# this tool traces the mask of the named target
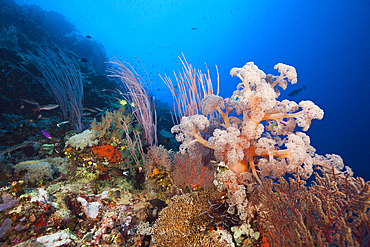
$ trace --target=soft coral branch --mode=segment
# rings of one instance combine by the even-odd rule
[[[313,149],[309,144],[309,137],[302,133],[293,133],[296,124],[305,131],[309,128],[312,119],[322,119],[323,111],[310,101],[303,101],[298,104],[287,100],[277,101],[278,94],[275,86],[286,87],[288,81],[295,83],[297,74],[292,66],[279,64],[275,67],[282,73],[273,80],[271,76],[267,78],[264,72],[251,62],[240,68],[233,68],[230,73],[239,77],[242,81],[238,86],[231,97],[224,99],[220,96],[212,95],[206,96],[201,103],[203,115],[194,115],[190,117],[183,117],[181,123],[172,128],[172,133],[178,133],[176,139],[182,143],[180,149],[182,153],[196,151],[195,144],[197,143],[214,150],[215,156],[218,160],[226,163],[231,170],[239,174],[247,171],[253,174],[257,181],[261,181],[259,177],[266,176],[277,177],[287,172],[292,173],[298,166],[304,177],[309,177],[312,173],[312,164]],[[208,117],[213,111],[218,113],[217,118]],[[284,141],[277,142],[276,139],[285,135]],[[229,116],[232,111],[233,115]]]

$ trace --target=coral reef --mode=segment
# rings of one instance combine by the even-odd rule
[[[266,75],[252,63],[248,63],[242,69],[232,69],[232,73],[242,79],[232,97],[227,99],[212,95],[206,96],[202,102],[203,115],[183,117],[181,123],[172,129],[181,145],[179,152],[168,150],[163,146],[149,146],[144,153],[141,143],[140,127],[131,123],[133,117],[126,114],[122,106],[116,111],[106,111],[100,123],[95,119],[91,128],[69,138],[63,151],[59,142],[37,143],[34,148],[44,148],[45,159],[28,160],[13,166],[14,174],[7,174],[14,181],[0,191],[1,200],[0,205],[0,242],[5,245],[28,244],[30,240],[47,245],[136,246],[321,246],[367,245],[369,226],[368,222],[370,191],[369,183],[354,177],[350,167],[345,167],[340,156],[334,154],[323,156],[316,154],[307,135],[296,130],[307,131],[312,119],[322,119],[323,112],[311,102],[305,101],[298,104],[288,101],[276,101],[279,94],[276,86],[286,87],[288,81],[296,82],[296,74],[293,67],[278,64],[280,76]],[[315,181],[309,186],[301,178],[308,179],[314,170],[318,171]],[[287,173],[294,173],[294,179],[286,180],[281,177]],[[280,178],[277,183],[268,178]]]
[[[57,13],[43,11],[36,6],[20,7],[13,1],[0,0],[1,23],[0,42],[1,91],[0,106],[0,242],[1,246],[216,246],[369,246],[370,183],[360,178],[354,178],[352,170],[344,165],[339,155],[318,155],[310,143],[310,137],[303,132],[308,130],[313,119],[322,119],[324,111],[310,101],[293,102],[279,99],[279,88],[285,89],[289,83],[297,83],[297,74],[294,67],[279,63],[275,67],[280,75],[267,75],[252,62],[231,70],[230,74],[241,80],[232,95],[225,99],[213,93],[210,75],[194,69],[183,59],[184,71],[178,78],[179,93],[166,76],[165,81],[176,95],[177,114],[171,116],[167,105],[154,102],[149,87],[132,67],[118,61],[113,62],[109,77],[115,77],[125,86],[117,90],[117,81],[104,75],[106,56],[100,43],[77,32],[73,26]],[[65,64],[72,61],[79,73],[80,93],[83,85],[84,101],[75,101],[70,112],[82,114],[65,122],[57,113],[63,106],[49,105],[56,102],[35,80],[41,79],[29,75],[41,75],[36,67],[44,68],[54,50],[64,51]],[[47,53],[39,53],[43,60],[29,54],[36,54],[39,46]],[[71,129],[77,123],[80,134]],[[171,126],[171,117],[179,124]],[[121,98],[113,97],[107,93],[114,93]],[[159,140],[163,145],[157,145],[157,131]]]

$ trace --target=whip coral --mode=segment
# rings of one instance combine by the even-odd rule
[[[181,123],[172,128],[172,133],[177,133],[176,140],[182,143],[179,149],[183,154],[187,152],[190,154],[195,153],[199,148],[199,144],[214,150],[215,157],[221,162],[225,162],[232,171],[238,174],[246,172],[252,173],[258,182],[261,183],[260,177],[269,176],[275,178],[298,170],[303,177],[308,178],[313,173],[314,156],[315,150],[310,144],[310,138],[302,132],[294,132],[296,126],[301,127],[302,131],[307,131],[310,126],[312,119],[322,119],[324,112],[311,101],[302,101],[298,104],[288,100],[278,101],[279,91],[276,87],[286,88],[289,81],[293,84],[297,82],[297,74],[294,67],[280,63],[275,66],[281,74],[277,76],[267,75],[252,62],[248,62],[241,68],[233,68],[229,74],[239,77],[242,82],[238,84],[236,89],[231,97],[225,99],[216,95],[207,95],[201,102],[203,116],[199,114],[187,117],[182,117]],[[213,115],[214,111],[219,115]]]

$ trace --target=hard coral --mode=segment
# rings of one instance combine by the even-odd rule
[[[203,115],[195,115],[188,117],[183,117],[180,124],[172,128],[172,133],[177,133],[176,138],[181,144],[180,149],[182,153],[188,152],[192,154],[198,150],[200,144],[214,150],[214,154],[218,160],[226,163],[231,170],[238,174],[245,172],[251,172],[259,183],[261,183],[256,167],[258,166],[261,177],[268,176],[275,178],[288,172],[292,173],[298,168],[300,173],[307,179],[312,173],[314,150],[310,145],[310,138],[302,132],[292,133],[297,125],[305,132],[309,127],[312,119],[322,119],[324,113],[320,108],[310,101],[303,101],[298,104],[287,100],[277,101],[280,92],[275,88],[279,86],[285,89],[288,82],[297,83],[297,75],[294,67],[286,65],[280,63],[274,67],[279,70],[280,76],[267,75],[251,61],[241,68],[233,68],[230,73],[233,76],[238,76],[242,81],[238,86],[231,97],[224,99],[220,96],[210,95],[204,98],[201,103]],[[209,117],[215,112],[219,114],[217,118]],[[281,141],[280,136],[287,136]]]
[[[208,235],[206,229],[218,223],[219,219],[208,217],[198,217],[202,212],[206,212],[209,208],[210,204],[206,202],[208,198],[220,198],[217,191],[202,191],[190,194],[186,194],[179,196],[174,196],[170,204],[160,212],[159,217],[153,226],[152,238],[153,242],[161,246],[176,246],[180,247],[185,246],[225,246],[224,244],[213,239]]]

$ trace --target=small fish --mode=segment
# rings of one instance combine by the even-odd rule
[[[114,168],[109,171],[110,175],[118,177],[121,177],[125,175],[126,176],[128,176],[129,171],[126,171],[122,169]]]
[[[197,30],[197,28],[191,28],[191,30]]]
[[[124,106],[127,104],[127,101],[123,99],[119,101],[120,104]]]
[[[131,107],[135,107],[135,103],[133,102],[131,102],[130,105]]]
[[[303,89],[307,89],[306,88],[303,84],[303,87],[299,89],[296,89],[289,93],[288,96],[292,97],[298,95]]]
[[[22,104],[20,107],[21,110],[25,108],[26,107]]]
[[[32,100],[22,99],[24,102],[34,105],[39,106],[39,103],[35,101]]]
[[[156,199],[151,199],[149,202],[152,206],[156,208],[161,209],[166,206],[166,203],[162,200],[155,198]]]
[[[97,107],[94,107],[97,111],[102,112],[103,112],[103,110]]]
[[[85,110],[89,111],[93,113],[97,113],[97,111],[92,109],[86,108],[81,108],[81,110]]]
[[[116,190],[113,194],[112,196],[112,200],[117,203],[119,202],[121,198],[121,194],[120,190]]]
[[[57,127],[59,127],[64,124],[69,123],[69,121],[64,121],[62,122],[57,124]]]
[[[38,110],[51,110],[56,108],[60,106],[56,104],[50,104],[48,105],[39,106]]]
[[[41,131],[44,136],[49,139],[53,138],[51,136],[46,130],[43,130]]]
[[[120,199],[121,197],[121,191],[120,190],[116,190],[113,195],[115,198]]]
[[[123,94],[120,90],[116,89],[117,93],[121,95],[123,95]],[[113,92],[114,92],[114,91],[113,90]]]
[[[87,35],[86,34],[86,38],[91,39],[91,36]]]
[[[84,62],[85,63],[89,61],[85,58],[80,58],[80,62]]]

